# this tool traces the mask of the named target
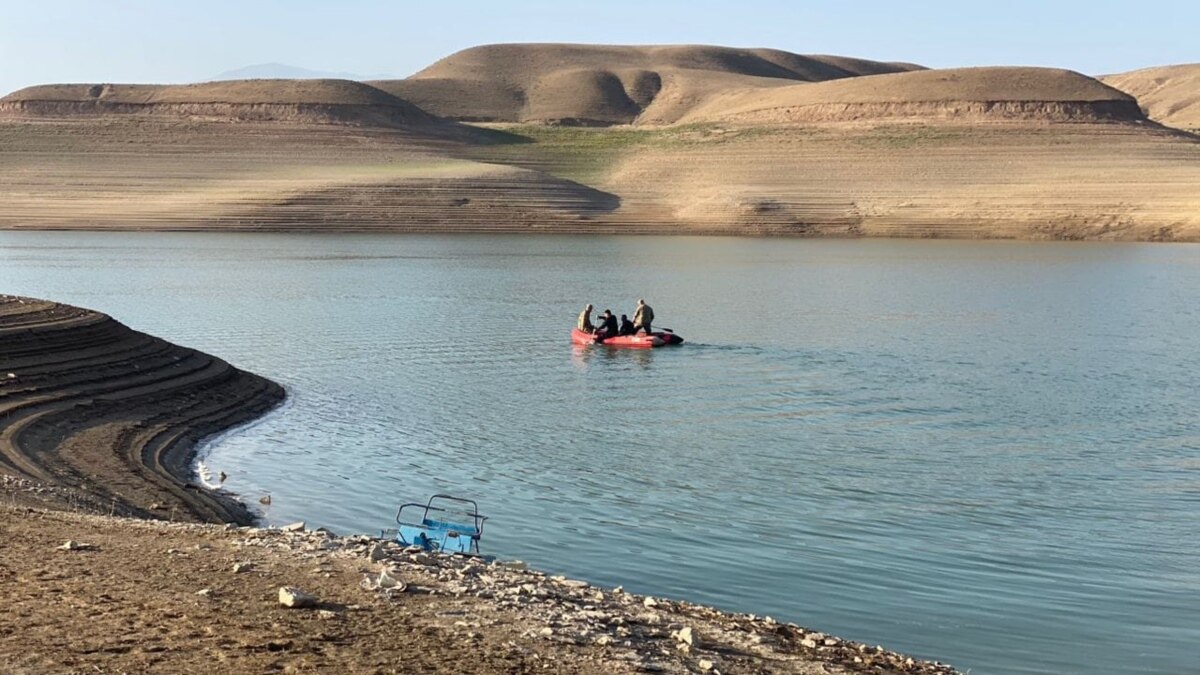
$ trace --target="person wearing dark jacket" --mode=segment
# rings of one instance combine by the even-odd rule
[[[619,332],[617,321],[611,310],[607,309],[600,315],[600,324],[596,333],[604,338],[617,336]]]
[[[636,330],[632,322],[628,319],[627,315],[622,314],[620,318],[619,330],[618,334],[622,336],[635,335]]]

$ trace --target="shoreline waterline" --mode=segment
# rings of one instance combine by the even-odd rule
[[[403,577],[406,584],[420,584],[421,594],[446,597],[434,602],[478,618],[454,623],[484,628],[489,615],[506,615],[534,625],[516,638],[538,649],[548,639],[558,645],[552,650],[576,672],[622,672],[626,666],[677,673],[716,668],[762,667],[766,662],[785,672],[807,673],[819,665],[833,665],[843,672],[902,672],[953,675],[949,667],[753,616],[740,616],[686,603],[630,596],[616,589],[595,590],[590,584],[527,570],[513,563],[486,564],[479,559],[427,553],[366,536],[333,537],[324,532],[305,533],[303,525],[285,531],[237,525],[236,508],[227,526],[166,522],[189,507],[195,520],[216,520],[194,497],[169,505],[157,502],[149,505],[123,497],[128,518],[115,517],[116,500],[106,516],[102,497],[115,485],[129,485],[129,478],[141,472],[130,465],[122,474],[97,474],[80,483],[56,481],[50,472],[23,475],[7,464],[0,464],[0,518],[9,539],[23,552],[45,546],[44,539],[71,536],[61,548],[69,556],[85,555],[89,578],[113,579],[140,569],[138,580],[144,590],[108,601],[122,607],[127,600],[141,607],[160,601],[158,587],[175,585],[160,578],[162,575],[183,576],[207,586],[193,593],[206,602],[221,602],[241,586],[212,571],[212,562],[194,570],[187,559],[221,554],[244,557],[263,545],[283,552],[264,559],[262,552],[251,555],[257,562],[233,563],[233,574],[252,568],[264,571],[276,585],[296,583],[292,577],[278,575],[279,568],[313,563],[339,568],[341,585],[321,584],[326,592],[345,598],[363,592],[356,580],[363,561],[380,569],[379,576]],[[119,325],[104,314],[29,298],[4,298],[0,304],[0,349],[15,369],[5,383],[53,391],[71,382],[74,372],[14,366],[32,358],[61,362],[74,355],[80,344],[92,344],[89,331],[98,326],[119,341],[182,349]],[[226,421],[249,415],[253,420],[228,425],[189,444],[175,442],[187,462],[159,462],[174,467],[189,467],[183,476],[171,470],[176,485],[161,488],[184,496],[209,450],[287,410],[289,399],[283,389],[264,379],[266,401],[248,397],[221,410]],[[160,409],[135,406],[136,398],[122,409],[125,414],[150,415],[153,411],[178,420],[169,429],[177,440],[200,433],[212,425],[187,414],[186,407]],[[152,356],[126,356],[120,378],[108,375],[115,384],[102,392],[111,398],[136,390]],[[40,332],[42,344],[58,332],[71,332],[59,345],[39,347],[28,353],[13,331]],[[165,538],[194,542],[185,554],[179,547],[167,549],[172,564],[144,567]],[[38,621],[61,626],[61,633],[73,633],[82,616],[70,610],[57,614],[38,613]],[[0,589],[0,601],[23,604],[24,594],[44,592],[37,583]],[[92,443],[87,453],[71,460],[93,467],[118,448]],[[350,603],[325,604],[318,617],[323,619],[347,620]],[[217,389],[221,380],[201,380],[188,388],[189,396],[204,401],[209,388]],[[188,374],[231,371],[223,361],[201,361]],[[385,592],[377,616],[391,617],[394,604],[409,604]],[[25,412],[10,399],[5,420],[8,432]],[[76,434],[87,435],[90,424],[101,424],[105,418],[93,416],[76,420]],[[19,452],[28,453],[18,442],[3,447],[5,460],[18,462]],[[209,495],[218,504],[236,499],[236,494],[215,490]],[[213,357],[182,351],[166,363]],[[184,639],[173,648],[176,653],[196,648],[195,639]],[[112,636],[92,630],[92,641],[105,645]],[[100,393],[92,390],[70,390],[75,400]],[[59,452],[59,444],[40,445],[42,453]],[[259,603],[252,611],[271,611],[274,603]],[[691,625],[668,631],[680,619]],[[528,649],[508,643],[514,655]],[[365,657],[351,648],[348,660]],[[75,559],[55,564],[70,567]],[[504,672],[504,668],[489,668],[487,672]]]

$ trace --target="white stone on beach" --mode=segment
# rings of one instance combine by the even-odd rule
[[[395,589],[403,590],[407,587],[402,581],[392,576],[387,570],[381,571],[377,580],[377,587],[384,590]]]
[[[306,529],[306,524],[304,520],[281,527],[280,529],[285,532],[302,532]]]
[[[251,571],[253,568],[253,563],[249,562],[237,562],[232,566],[232,570],[235,574],[240,573]]]
[[[643,605],[648,608],[653,608],[659,605],[656,599],[652,597],[646,597],[643,602]]]
[[[69,540],[57,548],[60,550],[71,551],[95,550],[96,546],[90,544],[78,542],[71,540]]]
[[[309,594],[298,588],[294,587],[280,587],[278,594],[278,600],[281,605],[291,608],[298,608],[311,607],[317,604],[317,600],[316,596]]]
[[[685,627],[675,632],[671,635],[681,643],[685,644],[689,647],[697,647],[699,644],[699,637],[693,630],[691,627]]]

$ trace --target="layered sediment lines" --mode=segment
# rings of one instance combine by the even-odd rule
[[[712,96],[681,118],[681,122],[737,121],[747,123],[789,123],[844,122],[906,118],[937,122],[948,118],[960,121],[985,120],[1026,120],[1044,122],[1093,121],[1132,121],[1144,118],[1134,98],[1089,77],[1065,69],[994,67],[916,71],[842,79],[833,81],[763,89],[734,90]]]
[[[283,390],[273,382],[235,368],[220,359],[130,329],[102,313],[41,300],[0,295],[0,471],[66,489],[91,509],[127,515],[218,522],[249,522],[252,518],[242,505],[191,485],[192,462],[197,444],[206,437],[260,416],[283,400]]]
[[[622,196],[624,214],[629,217],[641,209],[701,232],[724,228],[730,233],[839,236],[1200,241],[1200,142],[1169,131],[1124,124],[1029,125],[996,123],[987,125],[917,125],[732,127],[709,133],[688,144],[667,144],[620,159],[601,187]]]
[[[0,98],[0,118],[22,119],[75,118],[82,116],[134,115],[193,120],[302,122],[306,123],[399,126],[435,126],[446,124],[406,101],[364,84],[343,80],[245,80],[183,85],[90,84],[60,84],[29,87]]]

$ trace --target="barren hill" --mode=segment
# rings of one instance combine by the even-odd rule
[[[713,92],[734,88],[756,88],[914,70],[920,66],[822,55],[809,56],[771,49],[741,49],[707,46],[615,46],[556,44],[502,44],[471,48],[446,57],[407,79],[377,81],[370,84],[413,102],[432,113],[460,120],[508,122],[534,121],[591,125],[625,124],[637,122],[670,123],[681,117],[690,105]]]
[[[1135,97],[1148,116],[1161,124],[1194,131],[1200,131],[1200,64],[1185,64],[1143,69],[1099,78],[1105,83]]]
[[[239,80],[183,85],[94,84],[54,84],[29,87],[0,98],[0,116],[17,117],[73,116],[115,114],[137,114],[212,119],[251,120],[276,120],[327,123],[367,123],[408,126],[434,124],[437,120],[409,102],[365,84],[345,80],[325,79],[321,80]]]
[[[710,96],[680,120],[690,122],[739,120],[744,122],[795,123],[890,118],[1009,118],[1039,120],[1136,120],[1143,117],[1134,98],[1087,76],[1068,70],[1021,67],[986,67],[905,72],[778,87],[729,91]]]

